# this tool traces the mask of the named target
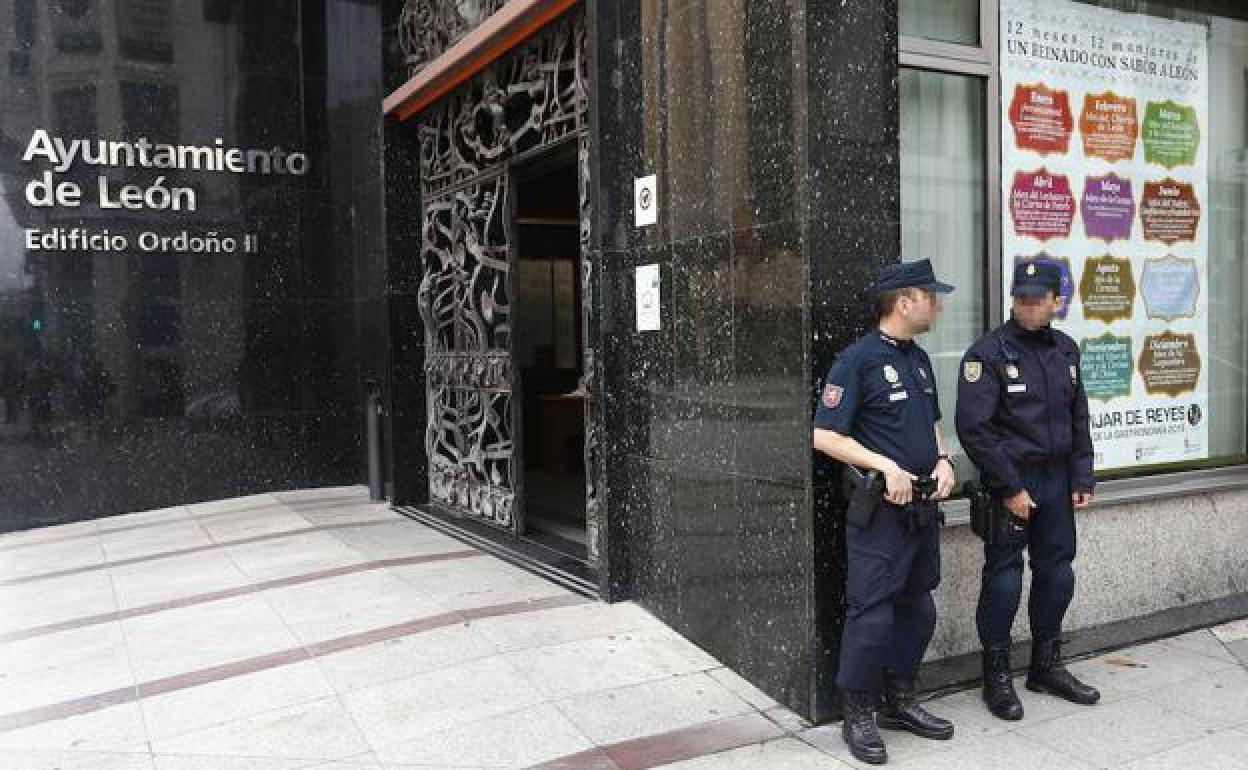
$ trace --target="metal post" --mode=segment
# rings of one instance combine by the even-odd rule
[[[385,499],[382,465],[382,455],[381,418],[383,414],[380,385],[375,381],[370,380],[365,382],[366,392],[365,412],[369,493],[371,502],[379,502]]]

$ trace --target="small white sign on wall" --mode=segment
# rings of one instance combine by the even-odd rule
[[[656,264],[637,266],[636,271],[636,314],[638,331],[656,331],[661,329],[661,290],[660,267]]]
[[[634,187],[635,199],[635,223],[639,227],[657,224],[658,203],[656,174],[635,179]]]

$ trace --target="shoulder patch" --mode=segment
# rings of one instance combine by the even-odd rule
[[[965,380],[969,383],[975,383],[980,380],[982,373],[982,362],[976,361],[965,361],[963,368],[963,375]]]
[[[841,402],[843,394],[843,387],[832,384],[826,384],[821,399],[823,406],[829,409],[834,409],[838,407]]]

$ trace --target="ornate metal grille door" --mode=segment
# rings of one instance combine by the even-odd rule
[[[429,412],[427,447],[430,463],[430,492],[433,499],[505,526],[512,526],[516,472],[511,413],[512,382],[509,265],[506,218],[508,185],[505,174],[500,173],[425,203],[420,304],[427,337],[427,381]]]
[[[591,330],[596,328],[595,269],[585,257],[590,240],[585,24],[579,11],[555,23],[420,116],[422,205],[423,209],[421,311],[425,326],[429,417],[426,436],[432,501],[522,534],[517,493],[516,419],[513,413],[512,304],[513,253],[508,167],[513,157],[534,155],[565,141],[579,142],[585,346],[587,521],[588,551],[591,562],[597,559],[599,469],[595,357]],[[427,44],[410,35],[402,41],[415,62],[428,55]],[[438,5],[432,0],[408,4],[423,13]]]

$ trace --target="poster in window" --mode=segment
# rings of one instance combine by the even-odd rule
[[[1081,377],[1088,395],[1098,471],[1203,459],[1209,455],[1208,407],[1208,76],[1208,29],[1200,24],[1101,8],[1069,0],[1001,0],[1000,24],[1004,297],[1017,260],[1059,254],[1064,258],[1063,313],[1054,324],[1075,339],[1082,352]]]

